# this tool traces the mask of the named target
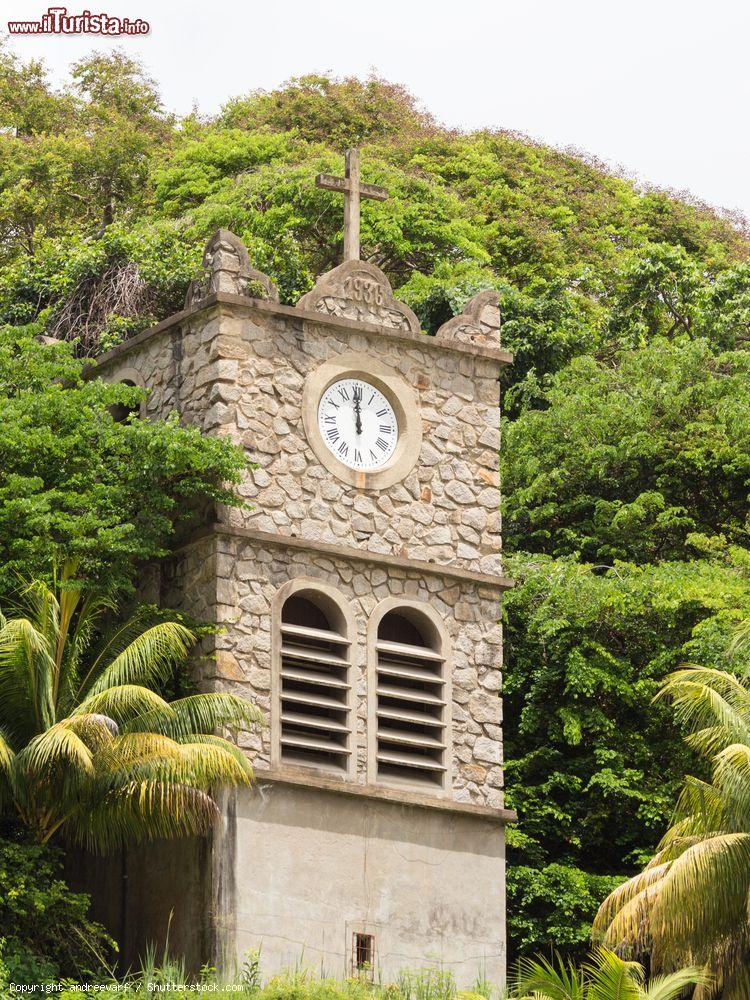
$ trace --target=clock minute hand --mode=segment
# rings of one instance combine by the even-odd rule
[[[355,430],[358,435],[362,434],[362,429],[360,407],[360,399],[359,394],[355,391],[354,397],[355,419]]]

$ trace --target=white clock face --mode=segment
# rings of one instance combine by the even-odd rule
[[[367,382],[357,378],[345,378],[334,382],[324,392],[318,405],[318,426],[324,442],[333,455],[348,468],[365,471],[377,470],[387,463],[393,454],[398,441],[398,426],[394,410],[382,392]]]

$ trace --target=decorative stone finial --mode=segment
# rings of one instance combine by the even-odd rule
[[[477,294],[466,305],[462,313],[452,318],[439,328],[436,335],[438,339],[449,339],[466,343],[489,346],[498,346],[500,342],[500,334],[501,322],[498,293],[492,289]]]
[[[407,332],[419,333],[420,328],[418,319],[409,307],[394,298],[390,283],[384,273],[374,264],[355,260],[345,262],[319,278],[314,288],[299,300],[298,308],[331,316],[341,317]]]
[[[219,228],[206,245],[203,257],[203,276],[191,282],[187,293],[185,305],[189,306],[213,293],[220,292],[245,296],[249,298],[261,298],[279,302],[279,295],[275,285],[267,275],[253,268],[250,263],[248,252],[243,242],[229,230]]]

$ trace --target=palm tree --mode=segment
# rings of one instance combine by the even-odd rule
[[[670,675],[659,695],[673,700],[677,717],[692,730],[687,741],[711,763],[711,782],[687,776],[673,823],[644,871],[615,890],[602,904],[594,925],[595,936],[606,944],[636,954],[650,954],[652,967],[667,970],[691,961],[706,965],[715,979],[717,993],[727,1000],[750,997],[750,681],[718,670],[690,666]],[[750,628],[746,625],[736,637],[734,649],[750,645]]]
[[[220,786],[248,785],[253,772],[242,750],[217,732],[262,723],[262,714],[244,698],[222,693],[197,694],[168,701],[155,691],[185,659],[196,636],[177,621],[151,622],[144,611],[125,622],[104,640],[96,641],[104,616],[114,610],[113,602],[91,592],[76,577],[75,565],[67,563],[51,587],[37,579],[21,589],[15,617],[0,616],[0,800],[12,805],[38,841],[46,842],[56,835],[102,853],[146,838],[208,834],[219,811],[210,791]]]
[[[646,986],[644,968],[636,962],[627,962],[605,948],[597,948],[580,970],[571,965],[567,966],[558,958],[557,967],[543,958],[525,960],[521,962],[512,996],[521,1000],[679,1000],[688,988],[708,983],[707,975],[696,968],[687,968],[666,976],[656,977]]]

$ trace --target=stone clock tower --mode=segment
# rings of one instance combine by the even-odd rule
[[[161,600],[221,626],[197,667],[202,688],[229,690],[253,700],[266,714],[268,725],[239,739],[256,767],[255,787],[225,802],[221,827],[210,845],[173,842],[140,851],[127,859],[127,900],[117,896],[131,948],[151,935],[161,939],[171,910],[173,946],[214,964],[259,948],[263,975],[300,963],[335,976],[368,969],[385,982],[406,967],[440,966],[466,987],[480,975],[502,983],[505,967],[504,826],[514,815],[503,807],[500,595],[511,584],[501,573],[498,481],[499,373],[512,358],[500,348],[497,298],[484,291],[432,338],[421,334],[415,315],[394,297],[386,276],[374,265],[351,258],[329,273],[294,307],[280,305],[272,281],[251,267],[245,247],[233,234],[220,229],[206,247],[204,276],[190,287],[186,309],[102,357],[98,369],[103,378],[133,382],[150,389],[141,417],[163,417],[173,410],[207,434],[225,434],[242,444],[256,466],[240,488],[249,508],[218,511],[162,571]],[[350,170],[338,189],[373,196]]]

